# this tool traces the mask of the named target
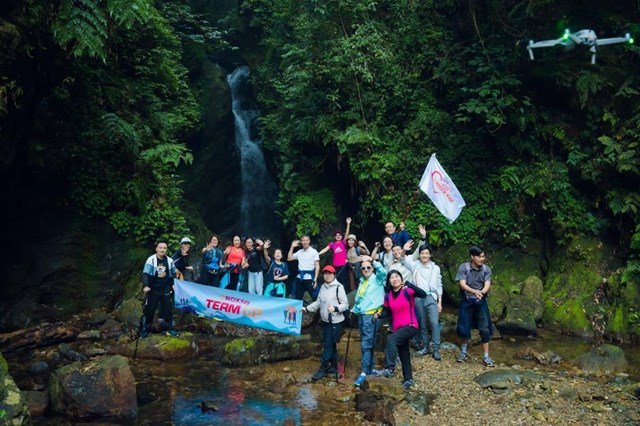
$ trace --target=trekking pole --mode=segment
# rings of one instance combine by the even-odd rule
[[[343,374],[346,379],[347,364],[348,358],[349,345],[350,343],[351,332],[351,328],[349,328],[347,344],[345,353],[344,364]]]

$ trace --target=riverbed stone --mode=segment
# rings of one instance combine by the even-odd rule
[[[134,297],[123,301],[114,311],[115,319],[130,329],[136,330],[139,328],[140,320],[142,313],[142,301],[138,298]]]
[[[364,418],[368,421],[376,424],[395,425],[396,423],[394,415],[395,402],[391,399],[384,396],[376,392],[368,391],[362,391],[356,395],[355,400],[356,410],[359,411],[364,412]]]
[[[231,366],[250,365],[292,359],[297,359],[309,356],[311,352],[317,345],[312,343],[307,335],[299,336],[289,336],[273,335],[271,336],[258,336],[250,338],[241,338],[232,340],[225,345],[221,356],[222,364]]]
[[[622,391],[630,395],[632,395],[636,397],[636,398],[640,398],[640,382],[638,382],[622,387]]]
[[[395,378],[389,378],[372,376],[368,376],[367,379],[368,385],[368,389],[373,392],[381,394],[399,401],[403,399],[406,393],[402,386],[401,382],[399,380],[395,380]]]
[[[37,417],[43,416],[47,409],[49,404],[49,397],[47,391],[25,391],[23,393],[27,401],[29,408],[30,414],[32,418]]]
[[[4,411],[4,415],[1,419],[3,425],[16,426],[26,424],[30,424],[30,418],[29,407],[26,399],[9,373],[8,368],[8,364],[0,352],[0,412]]]
[[[507,389],[532,381],[541,381],[547,379],[543,375],[524,370],[502,369],[494,369],[481,374],[475,377],[474,381],[484,388]]]
[[[135,380],[126,357],[116,355],[82,363],[76,362],[60,368],[53,373],[49,382],[49,391],[51,407],[54,411],[73,418],[89,418],[97,416],[107,416],[125,419],[134,419],[137,415],[137,404]]]
[[[617,346],[609,344],[603,344],[576,358],[575,363],[582,372],[589,375],[603,376],[612,375],[626,371],[628,364],[623,350]]]
[[[192,356],[198,353],[198,348],[191,333],[183,333],[178,337],[173,337],[162,334],[153,334],[146,338],[139,338],[122,345],[115,345],[111,347],[110,353],[122,355],[134,358],[146,359],[165,360],[185,358]]]
[[[422,392],[409,392],[405,398],[405,402],[413,409],[421,415],[425,415],[429,414],[432,405],[436,398],[436,395],[434,394]]]

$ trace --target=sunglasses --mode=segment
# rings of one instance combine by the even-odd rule
[[[363,266],[362,265],[361,270],[366,271],[364,270],[369,270],[374,269],[370,266]]]

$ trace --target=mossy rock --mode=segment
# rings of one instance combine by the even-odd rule
[[[8,365],[1,353],[0,355],[0,384],[0,413],[4,412],[4,416],[0,417],[0,420],[3,425],[16,425],[31,424],[28,404],[26,399],[8,372]]]
[[[574,362],[584,373],[597,376],[612,375],[626,371],[628,367],[628,363],[625,356],[623,349],[617,346],[608,344],[603,344],[580,356]]]
[[[142,315],[142,303],[140,299],[136,298],[131,298],[124,301],[116,308],[114,312],[116,320],[123,324],[125,324],[128,328],[136,330],[138,329],[140,323],[140,319]]]
[[[620,260],[615,258],[613,251],[596,239],[584,238],[575,238],[566,246],[557,251],[551,261],[548,275],[544,286],[545,310],[543,316],[543,322],[546,327],[559,331],[584,336],[591,336],[592,332],[589,317],[593,314],[604,310],[605,314],[610,315],[607,311],[611,309],[610,305],[598,304],[594,301],[594,295],[602,284],[620,264]]]
[[[249,338],[241,338],[232,340],[225,345],[222,357],[222,364],[230,366],[253,365],[268,362],[272,362],[290,359],[299,359],[310,355],[315,346],[310,340],[308,335],[302,336],[260,336]]]

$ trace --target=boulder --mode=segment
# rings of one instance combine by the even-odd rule
[[[46,391],[25,391],[23,393],[27,401],[31,417],[40,417],[44,415],[49,404],[49,397]]]
[[[290,359],[298,359],[306,357],[314,350],[316,345],[310,341],[309,336],[292,336],[273,335],[269,336],[259,336],[251,338],[241,338],[232,340],[225,345],[222,355],[222,364],[230,366],[252,365],[267,362],[272,362]]]
[[[53,373],[49,382],[49,391],[51,407],[54,411],[72,418],[111,417],[130,420],[136,418],[138,409],[137,402],[135,380],[126,357],[116,355],[82,363],[76,362],[60,368]]]
[[[3,425],[16,426],[26,424],[30,424],[30,418],[29,407],[26,399],[8,372],[8,364],[0,352],[0,383],[3,383],[0,387],[0,412],[5,414],[0,419]]]
[[[621,348],[614,345],[607,344],[603,344],[576,358],[575,363],[585,374],[600,376],[613,375],[627,370],[628,364],[624,352]]]
[[[198,347],[191,333],[182,333],[180,337],[172,337],[161,334],[153,334],[146,338],[141,338],[131,341],[125,345],[115,345],[110,348],[111,353],[135,358],[146,359],[164,360],[185,358],[190,357],[198,353]]]
[[[523,370],[503,369],[494,369],[481,374],[475,377],[474,381],[484,388],[507,389],[517,385],[521,385],[529,381],[541,381],[547,379],[543,375]]]
[[[393,413],[395,408],[395,402],[391,399],[387,398],[379,393],[367,391],[362,391],[356,395],[355,400],[356,410],[359,411],[364,412],[364,419],[375,424],[395,425],[396,421]]]
[[[526,278],[519,293],[511,297],[505,304],[504,311],[504,317],[499,320],[496,325],[501,334],[510,335],[537,336],[537,327],[536,323],[541,319],[544,309],[542,286],[542,281],[537,276],[531,276]]]
[[[139,328],[140,320],[142,313],[142,303],[140,299],[134,297],[124,301],[118,306],[114,312],[116,320],[123,324],[128,328],[136,330]]]

